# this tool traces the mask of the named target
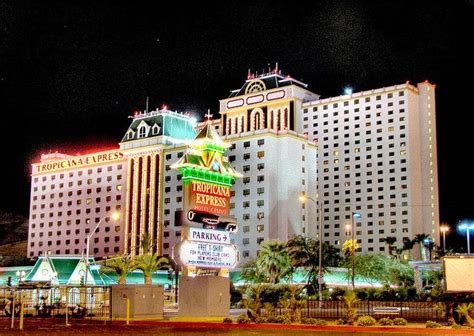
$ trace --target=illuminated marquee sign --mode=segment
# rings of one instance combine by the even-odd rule
[[[192,203],[189,204],[188,209],[192,209],[201,212],[225,216],[229,215],[230,199],[230,187],[219,185],[198,181],[193,181],[187,186],[190,197],[186,198]]]
[[[236,247],[234,245],[224,244],[212,244],[196,241],[183,240],[174,247],[173,252],[173,258],[178,261],[181,265],[202,267],[211,268],[234,268],[239,260],[239,254]]]
[[[107,163],[123,159],[124,155],[121,151],[112,151],[110,152],[106,152],[87,155],[49,162],[34,164],[33,174],[42,173],[47,173],[59,170],[84,167],[84,166]]]

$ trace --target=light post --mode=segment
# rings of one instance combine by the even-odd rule
[[[449,226],[445,225],[441,225],[443,226],[440,226],[440,231],[442,232],[443,236],[443,249],[446,250],[446,231],[447,233],[450,229]]]
[[[464,231],[464,230],[466,231],[467,243],[467,253],[470,254],[470,230],[474,230],[474,223],[472,222],[467,221],[463,221],[458,227],[459,230]]]
[[[87,237],[86,244],[86,264],[85,281],[84,283],[86,287],[88,283],[88,276],[90,264],[89,259],[89,254],[90,240],[93,235],[96,231],[100,224],[110,216],[106,216],[102,218],[101,218],[94,228],[89,234]],[[111,217],[111,219],[115,221],[119,219],[121,213],[117,212],[113,212],[110,217]]]
[[[352,288],[354,291],[355,287],[355,251],[356,247],[355,236],[355,226],[354,219],[359,219],[361,218],[361,214],[357,212],[352,212],[351,215],[351,224],[346,225],[346,229],[347,231],[351,231],[351,266],[352,271],[351,272],[351,282]]]
[[[301,195],[299,198],[302,203],[305,203],[307,199],[312,200],[310,201],[314,202],[318,209],[319,213],[319,243],[318,266],[318,293],[319,307],[321,307],[322,299],[322,285],[323,281],[322,264],[322,228],[323,210],[322,203],[317,201],[312,198],[305,195]]]

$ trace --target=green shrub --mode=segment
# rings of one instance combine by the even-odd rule
[[[377,322],[373,317],[369,316],[360,316],[357,320],[357,325],[360,326],[371,326],[376,325]]]
[[[233,323],[233,322],[232,318],[228,317],[226,317],[223,319],[223,323]]]
[[[463,328],[462,325],[456,324],[458,323],[453,323],[451,326],[452,329],[461,329]]]
[[[346,318],[343,318],[336,320],[336,324],[339,325],[345,325],[347,324],[347,320]]]
[[[433,321],[427,321],[426,324],[426,328],[439,328],[442,326],[438,323]]]
[[[247,324],[251,322],[251,320],[246,314],[242,314],[240,315],[239,315],[237,319],[237,323],[242,324]]]
[[[283,318],[282,324],[289,325],[293,324],[292,323],[292,322],[290,317],[285,315]]]
[[[268,322],[271,323],[283,323],[285,319],[289,318],[288,317],[284,315],[279,315],[275,316],[272,316],[268,318]]]
[[[378,322],[380,325],[385,326],[390,326],[394,325],[394,321],[389,318],[385,317],[384,318],[380,318]]]
[[[399,326],[403,326],[407,325],[407,320],[403,318],[399,317],[393,319],[393,324]]]
[[[302,320],[302,324],[307,324],[319,326],[325,326],[327,325],[327,321],[315,318],[303,318]]]
[[[257,317],[255,320],[255,323],[259,324],[262,323],[268,323],[269,321],[270,320],[266,317],[260,316],[261,317]]]

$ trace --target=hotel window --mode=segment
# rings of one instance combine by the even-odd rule
[[[259,194],[259,195],[264,193],[264,188],[262,187],[258,188],[257,189],[257,194]]]
[[[257,169],[260,170],[264,169],[264,163],[260,163],[257,165]]]
[[[116,190],[119,191],[122,189],[122,185],[120,184],[119,183],[116,187]]]
[[[264,206],[264,200],[257,200],[257,206],[259,207]]]
[[[257,215],[258,220],[259,219],[263,219],[264,217],[264,212],[258,212]]]
[[[244,153],[243,155],[243,159],[246,160],[250,159],[250,153]]]
[[[243,195],[246,196],[250,195],[250,189],[244,189],[243,191]]]
[[[248,208],[250,206],[250,202],[248,201],[244,201],[243,204],[243,208]]]
[[[244,177],[243,179],[243,183],[246,184],[250,182],[250,177]]]
[[[243,214],[243,220],[249,220],[250,218],[250,214]]]
[[[265,156],[265,152],[263,151],[258,151],[257,153],[257,157],[261,159],[262,158]]]
[[[249,238],[243,238],[242,242],[244,246],[245,245],[248,245],[249,243]]]
[[[263,232],[264,230],[264,225],[257,225],[257,232]]]
[[[265,141],[264,139],[259,139],[257,143],[259,146],[264,145]]]
[[[261,182],[264,181],[264,175],[259,175],[257,178],[257,182]]]
[[[243,171],[246,172],[248,172],[250,169],[250,165],[244,165],[243,167]]]

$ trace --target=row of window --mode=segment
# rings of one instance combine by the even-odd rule
[[[117,191],[121,191],[122,190],[122,186],[123,185],[119,184],[115,186],[115,190]],[[86,191],[86,194],[92,194],[93,189],[89,187]],[[70,197],[74,195],[74,191],[68,191],[66,195]],[[49,197],[50,199],[54,199],[56,195],[57,194],[51,193],[50,192]],[[83,190],[76,190],[76,195],[80,196],[83,192]],[[112,191],[112,186],[107,186],[106,189],[107,193]],[[58,194],[58,198],[62,198],[65,194],[63,192],[59,192]],[[96,189],[96,193],[101,193],[103,188],[99,187],[97,188]],[[41,201],[46,199],[46,195],[42,194],[40,197]],[[38,196],[34,194],[33,198],[33,202],[34,201],[38,200]]]
[[[63,253],[68,255],[69,254],[73,251],[73,253],[77,255],[85,251],[81,250],[83,249],[73,249],[75,250],[67,249],[61,250],[57,249],[54,253],[58,255]],[[38,252],[33,251],[32,250],[28,256],[33,257],[41,255],[43,251],[41,250],[36,251]],[[104,255],[108,255],[112,250],[108,247],[104,247],[103,249],[103,253]],[[114,246],[113,248],[113,252],[115,253],[119,253],[122,247],[118,246]],[[100,248],[95,247],[91,250],[94,254],[98,254],[100,252]],[[61,245],[60,243],[57,245]]]
[[[360,98],[361,99],[355,99],[344,101],[341,106],[349,106],[349,103],[352,103],[353,105],[357,105],[361,102],[365,102],[365,103],[373,101],[372,97],[365,97],[364,99]],[[393,93],[389,93],[383,98],[391,99],[394,97]],[[322,109],[322,110],[326,110],[332,105],[330,104],[324,104],[326,105],[322,105]],[[375,97],[375,101],[381,101],[382,99],[382,95],[376,95]],[[402,97],[405,95],[403,90],[398,92],[398,97]],[[339,107],[339,103],[333,103],[331,108],[337,108]],[[321,106],[316,106],[311,109],[314,111],[318,111],[318,110]],[[306,109],[303,109],[303,113],[308,113],[308,108],[304,108]],[[402,101],[398,101],[402,104],[404,103],[403,99]]]
[[[60,175],[53,174],[48,176],[48,175],[43,176],[41,179],[43,182],[47,181],[49,176],[49,180],[54,181],[58,175],[60,179],[62,179],[65,177],[65,173],[58,174]],[[99,167],[95,169],[95,173],[102,173],[103,171],[103,167]],[[75,172],[69,172],[68,174],[69,178],[76,176]],[[116,170],[121,170],[123,169],[123,165],[121,164],[116,166]],[[94,170],[94,169],[89,169],[88,168],[87,173],[89,175],[93,174]],[[77,176],[83,176],[83,170],[78,170],[80,171],[77,171]],[[108,166],[107,168],[107,172],[109,172],[113,171],[113,166]],[[33,182],[36,183],[39,181],[39,177],[35,177],[34,179],[33,177]]]
[[[68,226],[73,224],[73,220],[69,219],[65,221],[64,221],[64,224]],[[85,218],[84,221],[85,224],[90,224],[92,220],[91,218]],[[61,220],[55,222],[57,227],[61,227],[63,223],[63,221]],[[77,225],[81,224],[81,220],[82,219],[78,218],[74,221],[76,225]],[[38,227],[42,228],[45,226],[45,222],[40,222]],[[100,221],[100,217],[95,217],[94,222],[97,223]],[[48,221],[48,226],[51,227],[55,224],[51,220],[49,223]],[[32,223],[30,228],[36,228],[36,223]],[[106,223],[110,221],[110,217],[106,217],[105,220]],[[87,231],[90,229],[86,229]],[[117,231],[117,226],[116,229]]]
[[[82,198],[75,201],[76,202],[70,201],[66,202],[67,206],[72,206],[74,202],[75,204],[76,205],[81,205],[83,202]],[[53,203],[49,203],[49,208],[54,208],[55,206],[59,207],[63,207],[63,202],[58,202],[57,204]],[[89,197],[89,198],[85,199],[84,203],[88,205],[92,204],[93,200],[93,199]],[[120,201],[123,197],[120,195],[115,195],[115,201]],[[112,200],[112,196],[106,196],[105,199],[106,202],[111,202]],[[95,197],[95,203],[101,203],[102,199],[101,197],[97,197],[96,199]],[[47,204],[41,204],[39,205],[40,209],[45,209],[46,205]],[[32,210],[36,210],[38,207],[37,203],[32,206]]]
[[[84,181],[87,186],[88,185],[92,185],[94,183],[102,183],[102,178],[98,178],[94,181],[93,179],[89,179],[85,180],[85,181],[80,180],[76,181],[76,185],[78,186],[82,186]],[[57,189],[56,188],[56,184],[52,184],[47,186],[45,185],[41,186],[41,190],[44,191],[48,189],[53,190]],[[58,185],[58,189],[61,189],[65,187],[64,183],[59,183]],[[112,176],[109,176],[106,178],[107,182],[112,182],[113,180]],[[122,179],[122,175],[117,175],[115,180],[119,181]],[[68,181],[68,187],[72,187],[74,186],[74,182],[70,181],[69,183]],[[36,186],[32,188],[34,192],[36,192],[40,189]]]
[[[35,213],[31,215],[31,219],[36,219],[39,214],[39,218],[44,218],[46,217],[46,213],[41,213],[37,214]],[[95,209],[95,213],[100,213],[104,208],[96,207]],[[65,214],[70,217],[73,213],[73,210],[67,210]],[[80,215],[82,213],[82,209],[76,209],[75,212],[76,215]],[[85,208],[85,213],[88,214],[92,213],[92,209],[91,208],[87,208],[86,210]],[[108,207],[105,207],[105,212],[110,212],[112,208],[111,206],[106,206]],[[57,217],[60,217],[64,215],[63,211],[58,211],[57,213]],[[121,210],[121,205],[116,205],[115,208],[116,212]],[[49,212],[48,214],[49,218],[55,217],[54,213],[55,214],[54,212]]]

